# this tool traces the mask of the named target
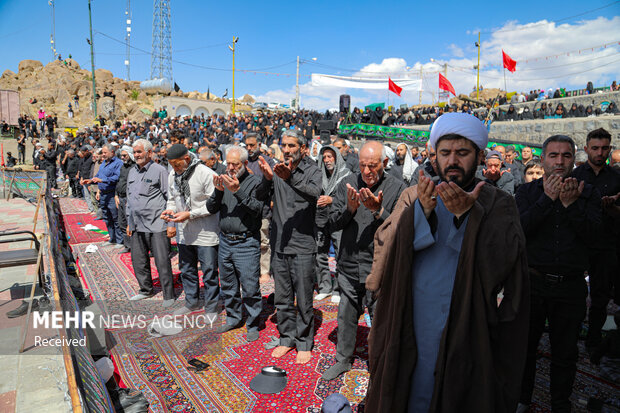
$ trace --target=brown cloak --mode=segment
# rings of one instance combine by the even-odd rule
[[[435,383],[430,412],[514,412],[519,399],[521,383],[526,354],[529,320],[529,282],[525,239],[514,199],[509,195],[489,185],[485,185],[470,212],[459,258],[448,319],[441,338],[435,376]],[[391,215],[376,233],[373,266],[366,282],[367,289],[377,292],[378,301],[369,338],[369,359],[370,381],[366,402],[366,413],[407,412],[410,382],[417,358],[417,348],[413,332],[412,277],[414,226],[413,204],[417,197],[417,186],[405,189]],[[502,289],[504,297],[498,308],[497,295]]]

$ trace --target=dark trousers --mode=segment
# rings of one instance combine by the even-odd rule
[[[179,254],[179,264],[183,287],[186,297],[186,307],[193,310],[201,307],[200,296],[200,289],[198,273],[198,261],[203,275],[205,310],[206,313],[218,313],[219,284],[218,282],[217,265],[218,246],[199,246],[178,244]]]
[[[23,164],[25,163],[25,145],[18,145],[18,163]]]
[[[288,347],[296,347],[298,351],[311,351],[313,346],[314,330],[313,297],[313,290],[315,275],[316,254],[304,254],[290,255],[275,252],[272,259],[272,268],[275,285],[274,303],[277,311],[278,330],[280,334],[280,345]],[[298,301],[295,307],[295,297]]]
[[[333,243],[336,256],[338,255],[338,249],[342,232],[341,230],[334,233],[329,233],[329,231],[319,230],[317,233],[317,281],[316,279],[318,293],[330,294],[335,293],[337,294],[339,290],[337,276],[332,278],[329,266],[329,252],[331,243]]]
[[[46,167],[47,178],[48,186],[51,188],[58,189],[57,182],[57,171],[56,167]]]
[[[338,276],[341,300],[339,304],[337,319],[338,326],[337,335],[336,358],[339,362],[348,363],[352,362],[356,342],[358,322],[359,318],[364,312],[365,307],[368,306],[371,317],[373,316],[375,302],[372,298],[372,292],[365,290],[365,283],[359,281],[358,275],[353,276],[339,271]]]
[[[243,297],[243,304],[248,315],[246,322],[248,331],[258,331],[259,323],[259,316],[262,310],[262,301],[259,282],[260,272],[260,241],[255,238],[247,238],[243,240],[233,241],[228,239],[224,235],[220,235],[220,242],[218,250],[218,259],[221,293],[226,311],[228,325],[238,325],[242,320],[242,300],[239,286],[241,286]]]
[[[539,276],[531,274],[532,287],[530,321],[527,355],[521,392],[521,403],[530,404],[535,381],[537,352],[538,344],[543,333],[546,319],[548,320],[551,349],[551,363],[550,386],[551,400],[553,412],[571,412],[570,396],[575,377],[578,354],[577,344],[581,327],[585,314],[585,282],[582,278],[566,281],[555,286],[545,285]],[[554,294],[554,289],[560,288],[571,293],[562,297],[558,293]]]
[[[127,235],[127,230],[126,232],[128,222],[126,215],[126,211],[127,197],[119,197],[118,216],[119,229],[122,235],[122,242],[126,248],[131,248],[130,243],[129,237]]]
[[[138,232],[133,232],[130,239],[131,243],[131,256],[132,264],[136,278],[140,286],[140,293],[148,295],[154,293],[153,289],[151,268],[149,252],[152,253],[155,261],[164,298],[166,300],[175,298],[174,292],[172,271],[171,264],[169,257],[170,247],[169,241],[165,231],[156,233]]]
[[[82,189],[78,179],[74,177],[73,178],[69,178],[70,185],[72,196],[78,198],[82,197]]]
[[[612,296],[613,280],[617,278],[619,269],[615,250],[602,250],[591,253],[590,260],[589,276],[591,305],[589,311],[589,325],[587,341],[586,345],[590,348],[598,347],[602,340],[601,331],[607,317],[607,306]],[[620,286],[615,285],[617,290]]]
[[[118,210],[117,210],[114,198],[114,192],[109,193],[100,193],[99,205],[102,212],[103,219],[106,224],[110,238],[109,242],[118,244],[122,243],[122,235],[120,231],[118,220]]]

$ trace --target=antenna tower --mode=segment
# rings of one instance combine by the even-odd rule
[[[129,81],[130,79],[130,46],[131,24],[131,9],[130,0],[127,0],[126,13],[125,11],[126,19],[126,35],[125,39],[126,43],[126,56],[125,63],[127,74],[126,80]]]
[[[170,0],[154,0],[153,19],[152,47],[151,66],[151,79],[159,79],[164,78],[172,81],[172,60],[171,37],[170,8]]]

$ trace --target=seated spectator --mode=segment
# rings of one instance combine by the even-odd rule
[[[567,114],[563,104],[562,103],[558,103],[554,112],[555,117],[567,118]]]
[[[618,109],[615,102],[613,100],[608,106],[604,113],[613,114],[615,115],[619,113]]]

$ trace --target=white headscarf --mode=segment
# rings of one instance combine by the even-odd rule
[[[403,178],[409,183],[415,171],[418,166],[418,162],[414,161],[409,148],[407,144],[401,143],[397,147],[404,145],[406,149],[406,153],[404,162],[402,170],[403,170]]]
[[[309,155],[312,160],[316,162],[318,162],[318,160],[320,156],[322,147],[321,143],[317,140],[313,140],[310,147],[310,151]],[[316,146],[316,155],[313,155],[313,153]]]

